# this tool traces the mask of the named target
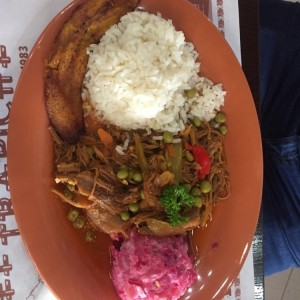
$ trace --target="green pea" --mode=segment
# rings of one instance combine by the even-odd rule
[[[140,207],[139,204],[140,203],[130,203],[128,206],[129,210],[134,213],[138,212]]]
[[[141,199],[144,200],[145,199],[144,190],[141,190],[140,195]]]
[[[220,127],[220,123],[218,123],[213,120],[212,119],[209,123],[211,127],[216,129]]]
[[[189,90],[185,90],[185,96],[189,99],[193,98],[193,96],[194,98],[196,94],[196,90],[195,89],[191,89]]]
[[[223,125],[218,128],[218,129],[221,134],[226,135],[228,130],[227,127],[228,126]]]
[[[86,220],[84,216],[78,216],[78,219],[77,217],[75,221],[74,219],[73,225],[74,227],[79,229],[83,228],[86,222]]]
[[[200,185],[200,189],[202,193],[209,193],[211,190],[212,186],[210,182],[206,180],[205,180],[201,182]]]
[[[220,113],[217,113],[214,119],[217,123],[222,123],[226,122],[226,115],[224,113],[218,112]]]
[[[185,185],[184,183],[184,187],[188,190],[186,191],[190,192],[192,188],[192,185],[188,183],[187,183]]]
[[[203,201],[201,197],[195,197],[195,201],[194,206],[198,208],[201,208],[203,204]]]
[[[135,182],[139,183],[143,181],[143,178],[142,173],[138,172],[134,172],[133,175],[133,177],[132,177]]]
[[[87,242],[91,242],[95,241],[96,237],[96,235],[94,231],[89,230],[89,232],[88,230],[85,234],[85,239]]]
[[[193,154],[188,151],[185,152],[185,157],[188,161],[193,162],[194,161],[194,157]]]
[[[122,180],[127,178],[128,176],[128,170],[126,169],[120,169],[117,174],[117,178]]]
[[[77,209],[72,209],[68,212],[67,216],[68,220],[71,220],[69,221],[74,222],[78,217],[80,213],[81,212]]]
[[[120,216],[123,221],[126,221],[130,219],[130,215],[128,211],[124,211],[120,213]]]
[[[173,141],[173,137],[172,133],[171,133],[167,131],[166,130],[163,134],[163,139],[165,143],[172,143]]]
[[[67,197],[69,199],[73,199],[74,196],[72,192],[67,188],[64,190],[64,194],[66,198]]]
[[[201,196],[202,194],[201,189],[198,187],[193,187],[191,191],[191,195],[196,196]]]
[[[195,116],[194,118],[193,116],[192,122],[194,126],[199,127],[201,126],[201,122],[200,118],[199,118]]]

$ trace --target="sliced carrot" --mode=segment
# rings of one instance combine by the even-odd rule
[[[115,144],[112,136],[107,131],[102,128],[99,128],[97,132],[99,136],[100,139],[105,146],[105,147],[110,149],[114,147]]]

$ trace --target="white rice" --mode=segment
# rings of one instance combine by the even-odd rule
[[[89,60],[88,69],[84,81],[85,88],[97,117],[125,129],[140,129],[176,132],[182,131],[189,118],[196,116],[202,119],[211,120],[224,103],[224,92],[221,84],[215,85],[209,80],[198,76],[200,69],[200,64],[196,61],[198,54],[191,43],[185,41],[184,33],[176,31],[170,20],[166,20],[157,15],[135,11],[123,16],[118,24],[111,27],[103,37],[98,45],[91,45],[88,49]],[[186,99],[184,92],[194,87],[201,92],[191,99]]]

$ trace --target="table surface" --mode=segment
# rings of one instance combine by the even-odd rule
[[[243,70],[247,78],[254,100],[258,114],[259,115],[259,0],[239,0],[240,26],[241,51],[242,65]],[[262,214],[260,214],[257,227],[253,241],[254,276],[255,278],[255,299],[260,300],[264,299],[263,251],[263,239],[262,218]]]

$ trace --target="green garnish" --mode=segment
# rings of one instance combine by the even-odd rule
[[[190,207],[194,205],[195,201],[195,197],[190,194],[187,188],[183,185],[171,185],[164,189],[162,193],[162,196],[160,200],[161,203],[164,207],[168,217],[168,220],[171,226],[175,227],[179,225],[188,221],[188,218],[180,214],[181,209],[186,206]]]

